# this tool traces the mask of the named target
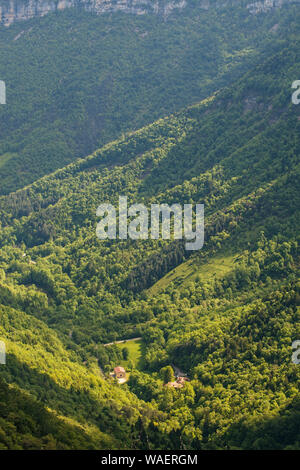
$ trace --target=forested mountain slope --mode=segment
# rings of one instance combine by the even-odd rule
[[[0,373],[6,382],[25,390],[75,427],[76,441],[79,424],[85,427],[79,445],[113,448],[121,445],[126,448],[191,449],[223,448],[260,449],[299,448],[299,366],[291,362],[292,342],[300,337],[299,306],[299,259],[300,107],[291,103],[291,83],[298,78],[300,35],[294,32],[282,43],[280,52],[264,60],[231,86],[194,105],[106,145],[91,155],[41,179],[24,189],[0,198],[0,269],[1,339],[7,342],[8,360]],[[117,204],[118,195],[128,195],[129,202],[205,203],[205,245],[199,252],[185,252],[182,242],[117,240],[100,241],[96,236],[96,209],[103,201]],[[142,336],[142,360],[139,367],[132,367],[129,384],[118,388],[99,368],[106,372],[123,360],[117,346],[103,347],[104,342]],[[163,386],[166,367],[172,364],[183,369],[191,380],[181,391]],[[27,431],[42,442],[29,443],[29,447],[47,445],[46,434],[29,426]],[[54,445],[70,447],[70,441],[62,442],[59,433]],[[18,434],[14,442],[26,448]],[[89,437],[97,427],[98,437]],[[7,422],[13,421],[11,417],[0,415]],[[13,446],[2,439],[2,446]],[[20,409],[25,406],[20,396]]]
[[[41,450],[98,449],[102,446],[113,446],[113,441],[107,437],[105,440],[97,430],[93,429],[97,437],[87,434],[83,426],[71,424],[57,417],[43,406],[26,394],[13,387],[9,387],[0,377],[0,449],[3,450],[9,449],[14,450]]]
[[[50,172],[88,154],[104,144],[144,125],[203,99],[222,87],[230,84],[264,56],[271,55],[282,46],[282,41],[298,27],[297,7],[292,5],[255,15],[251,14],[244,4],[227,5],[223,8],[205,10],[198,2],[190,2],[187,8],[179,12],[175,10],[166,18],[155,15],[137,16],[118,13],[111,15],[98,16],[73,9],[50,14],[45,17],[17,23],[8,28],[0,27],[0,79],[7,83],[7,104],[0,107],[0,194],[6,194],[25,185]]]

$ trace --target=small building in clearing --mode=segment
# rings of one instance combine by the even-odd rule
[[[174,388],[183,388],[186,382],[190,380],[186,377],[179,376],[181,377],[177,377],[176,381],[170,382],[164,385],[167,387]]]
[[[122,366],[118,366],[114,368],[114,374],[117,379],[125,379],[126,377],[126,373],[125,369]]]

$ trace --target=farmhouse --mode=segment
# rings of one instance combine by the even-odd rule
[[[114,368],[114,374],[117,379],[125,379],[126,377],[126,372],[124,368],[120,366],[118,366]]]
[[[165,386],[173,388],[183,388],[184,385],[186,381],[189,381],[189,379],[185,377],[180,376],[178,377],[177,377],[176,381],[170,382],[168,382]]]

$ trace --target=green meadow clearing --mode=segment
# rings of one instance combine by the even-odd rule
[[[141,340],[128,340],[121,343],[117,343],[116,346],[121,350],[127,347],[129,354],[127,360],[121,360],[119,365],[123,366],[126,369],[132,369],[143,370],[144,366],[143,361],[143,345]]]
[[[194,259],[191,259],[179,265],[156,283],[147,291],[150,296],[154,296],[163,291],[171,282],[182,287],[185,282],[193,281],[197,278],[199,278],[204,282],[212,279],[213,278],[221,278],[233,269],[236,257],[231,254],[223,254],[212,258],[201,265]]]

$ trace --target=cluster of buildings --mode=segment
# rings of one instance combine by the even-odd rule
[[[190,380],[185,376],[178,376],[175,381],[171,382],[168,382],[168,383],[164,385],[171,388],[183,388],[186,382]]]
[[[189,380],[187,376],[182,374],[178,374],[175,380],[176,381],[172,381],[165,384],[166,387],[179,389],[184,387],[185,383]],[[126,373],[125,368],[121,366],[117,366],[110,375],[116,379],[117,379],[119,383],[124,383],[127,381],[127,377]]]

